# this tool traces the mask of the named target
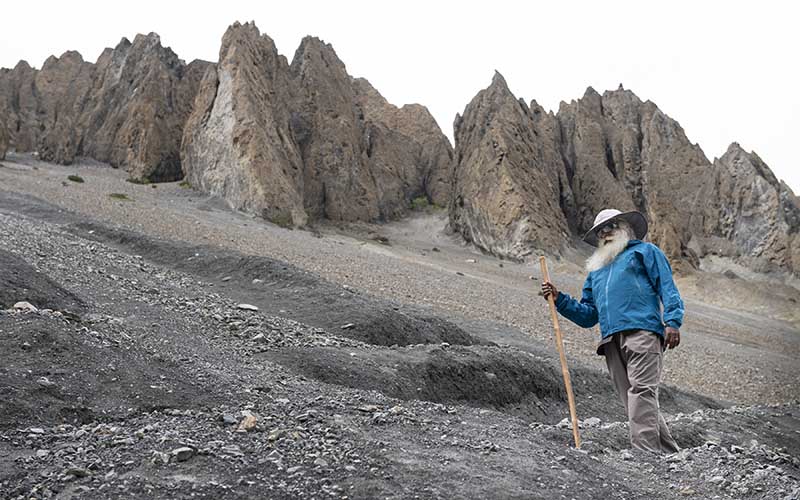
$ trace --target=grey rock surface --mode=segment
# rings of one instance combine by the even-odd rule
[[[304,37],[290,65],[278,52],[273,41],[253,24],[233,24],[224,35],[218,64],[204,76],[193,112],[185,128],[182,149],[183,168],[190,183],[196,188],[223,197],[232,207],[261,216],[283,226],[301,226],[314,219],[353,221],[387,220],[405,215],[413,198],[421,197],[443,206],[448,200],[452,149],[426,109],[413,104],[399,109],[387,102],[366,80],[352,78],[330,45],[314,37]]]
[[[63,164],[72,164],[78,156],[90,157],[129,171],[134,178],[162,181],[177,180],[181,175],[179,149],[184,124],[193,104],[198,83],[208,63],[199,60],[187,65],[170,49],[162,46],[158,34],[137,35],[132,43],[124,37],[114,49],[105,49],[95,64],[83,60],[79,53],[69,50],[60,57],[49,57],[38,71],[22,61],[12,70],[0,70],[0,114],[9,133],[9,147],[18,152],[37,152],[42,159]]]
[[[496,73],[490,86],[480,92],[467,106],[462,116],[457,116],[454,125],[456,143],[453,197],[450,206],[450,226],[466,239],[485,251],[504,257],[520,260],[537,248],[552,251],[562,248],[569,242],[568,221],[561,207],[560,185],[568,189],[565,170],[557,149],[559,133],[554,116],[546,113],[535,103],[530,107],[515,98],[501,74]]]

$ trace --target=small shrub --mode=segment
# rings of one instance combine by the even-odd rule
[[[130,177],[126,179],[127,182],[135,184],[146,185],[151,183],[149,179],[145,177],[140,178]]]
[[[381,235],[376,235],[372,237],[372,240],[377,242],[382,245],[391,246],[390,240],[385,236]]]
[[[73,174],[68,176],[68,180],[77,183],[83,183],[85,182],[83,178],[77,175]]]
[[[116,200],[125,201],[133,201],[133,200],[123,193],[113,193],[109,194],[109,197]]]
[[[156,187],[157,189],[157,185],[155,184],[151,184],[151,187],[155,189]]]
[[[428,198],[425,196],[421,196],[411,200],[411,210],[423,210],[430,205]]]
[[[179,185],[181,188],[191,188],[191,184],[186,180],[184,180],[180,182]]]
[[[281,214],[277,214],[268,219],[272,223],[280,227],[288,229],[293,229],[293,221],[291,215]]]

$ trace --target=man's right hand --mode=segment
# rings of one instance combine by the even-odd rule
[[[541,289],[542,294],[545,300],[549,300],[548,299],[551,294],[554,300],[558,297],[558,291],[556,287],[550,282],[542,282]]]

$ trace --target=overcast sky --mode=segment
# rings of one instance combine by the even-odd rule
[[[310,33],[332,44],[352,75],[366,78],[394,105],[416,102],[426,105],[452,141],[452,120],[479,90],[489,85],[495,69],[501,72],[518,98],[535,99],[546,108],[556,111],[560,101],[580,98],[588,85],[601,92],[622,84],[644,100],[649,99],[682,125],[690,140],[699,143],[710,160],[723,154],[733,140],[758,154],[800,195],[800,173],[795,144],[800,136],[800,11],[792,2],[674,1],[669,2],[557,1],[540,2],[439,2],[433,1],[377,2],[316,1],[248,2],[233,0],[194,3],[141,0],[134,2],[84,1],[26,1],[5,2],[2,9],[4,22],[0,32],[0,67],[12,67],[22,58],[38,69],[48,55],[75,49],[93,63],[104,47],[116,45],[123,36],[132,40],[136,33],[154,32],[183,59],[217,60],[221,36],[231,22],[254,20],[261,31],[274,39],[280,52],[290,60],[302,37]]]

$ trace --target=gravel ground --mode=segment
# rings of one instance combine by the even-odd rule
[[[523,348],[530,344],[529,335],[546,347],[551,341],[551,325],[546,305],[537,295],[539,265],[512,263],[481,254],[441,232],[445,214],[428,214],[409,221],[382,225],[363,225],[344,228],[325,226],[306,231],[290,231],[225,209],[222,203],[174,183],[147,186],[125,182],[126,173],[93,163],[64,167],[38,162],[26,156],[11,155],[0,167],[0,180],[7,209],[14,209],[13,193],[32,195],[98,221],[154,236],[233,249],[246,254],[265,256],[289,262],[338,284],[379,297],[425,309],[459,323],[484,324],[483,338]],[[800,373],[795,366],[800,352],[800,336],[796,327],[760,307],[761,313],[745,312],[741,296],[735,303],[738,310],[725,309],[711,304],[725,302],[719,295],[747,291],[748,287],[707,289],[698,287],[696,276],[687,283],[687,312],[681,347],[667,355],[664,381],[688,390],[740,404],[777,403],[800,398]],[[597,330],[585,331],[562,319],[569,356],[601,369],[603,361],[594,354]],[[577,293],[582,281],[577,254],[559,262],[551,261],[551,273],[566,292]],[[794,310],[800,294],[795,288],[783,287],[784,300],[775,311]],[[86,180],[83,184],[67,181],[67,175],[76,173]],[[129,200],[112,199],[111,193],[124,193]],[[708,283],[719,283],[718,275],[708,275]],[[511,327],[494,329],[490,322]],[[759,287],[766,295],[769,287]]]
[[[83,226],[57,224],[0,211],[0,252],[5,252],[3,275],[29,276],[41,309],[5,309],[0,312],[0,466],[0,495],[4,498],[602,498],[723,498],[796,499],[800,493],[800,409],[797,404],[703,409],[713,401],[672,394],[691,410],[671,412],[668,422],[683,451],[670,456],[652,456],[627,450],[627,425],[608,415],[582,414],[583,449],[570,448],[571,432],[566,421],[548,423],[518,415],[512,401],[420,401],[408,393],[390,397],[398,355],[437,360],[470,358],[500,376],[499,363],[516,370],[530,352],[510,346],[428,344],[391,347],[347,337],[348,329],[325,330],[253,309],[220,280],[205,280],[93,240]],[[373,365],[388,378],[372,387],[352,387],[340,380],[320,381],[312,369],[304,372],[298,351],[311,367],[327,367],[320,351],[337,355],[328,372],[349,371],[342,359],[356,358],[355,366]],[[541,358],[525,369],[537,371],[536,384],[519,388],[552,414],[562,396],[554,390],[557,368]],[[602,384],[584,388],[583,398],[602,398]],[[603,374],[576,364],[576,387],[583,371],[597,380]],[[379,310],[381,305],[365,296],[363,306]],[[431,376],[445,379],[447,364]]]

